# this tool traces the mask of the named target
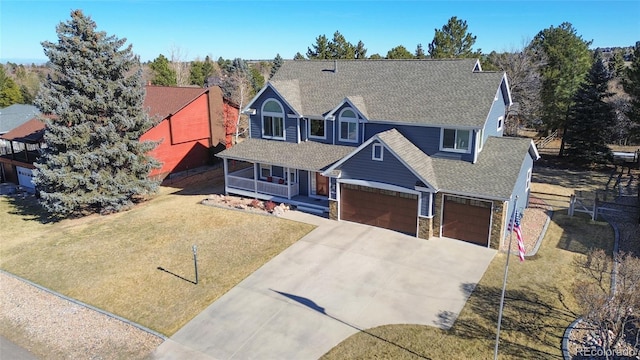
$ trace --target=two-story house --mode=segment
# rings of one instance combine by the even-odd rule
[[[250,115],[250,139],[218,154],[225,161],[225,192],[297,205],[299,209],[329,213],[331,219],[352,221],[390,229],[427,239],[433,236],[454,238],[496,248],[506,236],[510,214],[527,206],[533,162],[539,157],[533,141],[526,139],[503,137],[505,116],[512,101],[506,75],[501,72],[482,72],[478,61],[471,59],[441,60],[286,61],[275,75],[243,110]]]

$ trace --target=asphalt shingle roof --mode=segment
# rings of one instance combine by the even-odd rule
[[[505,137],[489,137],[484,146],[482,151],[478,156],[478,160],[475,164],[463,161],[442,158],[432,157],[433,167],[437,176],[437,182],[441,191],[483,196],[508,200],[514,188],[524,160],[528,155],[532,144],[530,139]]]
[[[375,135],[382,142],[397,156],[418,174],[423,180],[436,189],[438,189],[438,182],[433,165],[432,158],[423,152],[395,129],[392,129]]]
[[[36,118],[40,113],[36,106],[20,104],[14,104],[7,107],[0,109],[0,134],[4,134],[34,118]]]
[[[153,117],[159,117],[160,119],[164,119],[176,113],[198,97],[209,90],[205,88],[187,87],[175,87],[153,86],[146,86],[146,92],[143,105],[144,109],[149,109],[149,115]]]
[[[354,100],[356,106],[363,106],[369,120],[388,121],[433,125],[445,125],[479,127],[483,125],[503,78],[503,72],[472,72],[476,63],[476,59],[449,59],[447,60],[373,60],[285,61],[271,80],[271,84],[299,114],[306,116],[316,116],[323,115],[336,107],[346,98]]]
[[[257,139],[247,139],[242,142],[215,155],[220,157],[252,162],[263,163],[279,166],[312,171],[320,171],[325,169],[351,152],[356,148],[352,147],[326,144],[311,141],[299,143],[295,143]]]

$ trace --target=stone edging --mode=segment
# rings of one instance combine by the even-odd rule
[[[547,210],[547,218],[544,225],[542,230],[538,238],[534,247],[529,253],[525,254],[526,257],[535,255],[539,249],[542,243],[542,241],[545,235],[549,225],[551,219],[553,215],[553,210]]]
[[[582,321],[582,317],[580,317],[572,322],[567,328],[564,333],[563,336],[561,344],[562,348],[562,355],[564,360],[571,360],[571,356],[569,352],[569,340],[570,334],[578,324]]]
[[[27,284],[65,300],[88,309],[102,314],[119,321],[127,324],[161,339],[164,341],[169,338],[164,335],[159,333],[141,325],[119,316],[101,309],[97,308],[76,299],[71,298],[47,288],[4,270],[0,269],[1,273],[14,278]]]

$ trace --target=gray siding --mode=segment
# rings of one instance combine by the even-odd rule
[[[526,182],[528,170],[531,169],[532,171],[533,164],[533,160],[531,156],[527,154],[522,164],[518,178],[514,187],[512,196],[508,206],[508,212],[505,214],[508,218],[507,223],[507,227],[513,215],[514,208],[515,204],[515,197],[518,196],[517,207],[518,212],[522,213],[524,209],[528,206],[530,191],[526,191]],[[505,232],[505,235],[508,236],[508,232]]]
[[[428,216],[431,208],[431,214],[433,214],[433,203],[432,194],[428,192],[422,192],[420,193],[421,199],[421,204],[420,213],[418,213],[422,216]]]
[[[503,130],[498,131],[498,118],[503,116],[503,124],[502,129],[504,129],[504,125],[506,109],[506,100],[504,92],[499,90],[497,93],[498,99],[494,101],[492,105],[489,113],[487,119],[484,130],[484,140],[486,141],[487,137],[492,136],[503,136]]]
[[[284,109],[285,142],[298,142],[298,136],[297,125],[299,120],[296,118],[290,118],[286,115],[295,112],[287,106],[284,100],[277,96],[278,95],[269,88],[268,87],[262,95],[257,99],[251,107],[257,111],[255,115],[250,116],[250,130],[252,138],[262,138],[262,118],[261,111],[264,101],[271,98],[278,100],[283,105]]]
[[[339,168],[342,172],[341,178],[373,181],[395,185],[407,188],[413,190],[417,181],[417,177],[410,171],[386,149],[384,151],[383,161],[372,160],[372,144],[366,147],[343,163]]]
[[[432,127],[385,124],[373,123],[367,123],[365,126],[365,140],[367,140],[376,134],[382,132],[395,128],[405,137],[420,149],[428,155],[433,155],[439,151],[439,146],[440,128]]]

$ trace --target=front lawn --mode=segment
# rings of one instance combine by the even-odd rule
[[[313,229],[313,226],[274,217],[253,214],[201,205],[202,195],[188,195],[189,191],[162,188],[162,193],[149,202],[138,205],[132,210],[107,216],[92,215],[85,218],[49,223],[37,211],[33,198],[24,199],[0,197],[0,225],[2,240],[0,244],[0,268],[58,292],[131,320],[166,335],[171,335],[210,304],[262,265]],[[192,246],[196,244],[199,276],[198,285],[191,282],[195,280]],[[0,328],[0,335],[12,332],[12,328]]]
[[[557,213],[551,222],[538,254],[520,263],[515,255],[511,257],[499,349],[500,359],[561,359],[560,345],[565,328],[578,317],[579,309],[571,291],[576,272],[573,263],[576,256],[583,256],[587,249],[595,247],[603,248],[611,254],[613,242],[613,231],[607,223],[593,222],[585,218],[571,217]],[[368,359],[372,358],[415,359],[493,359],[499,304],[506,258],[506,254],[501,253],[496,256],[472,294],[452,328],[447,331],[433,327],[413,325],[388,325],[362,331],[345,340],[325,355],[323,359]],[[447,314],[442,314],[443,321],[447,322]]]

